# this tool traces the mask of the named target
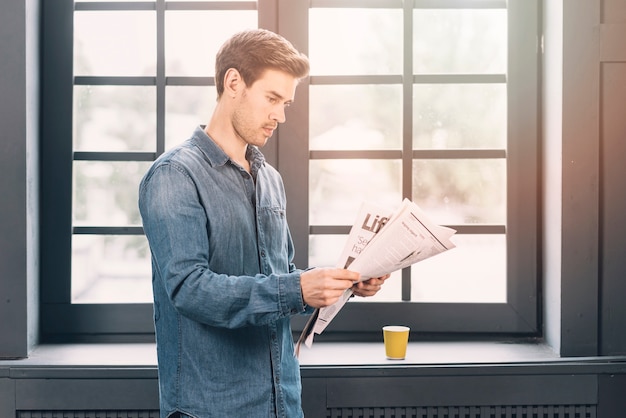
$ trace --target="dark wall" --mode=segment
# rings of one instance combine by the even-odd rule
[[[626,224],[624,217],[626,213],[626,187],[623,182],[626,170],[626,83],[626,2],[622,0],[604,0],[599,31],[599,88],[597,104],[599,108],[598,128],[600,133],[599,153],[600,165],[599,175],[600,179],[600,236],[599,249],[600,255],[601,347],[600,354],[609,355],[626,354],[626,336],[625,329],[626,305],[623,300],[626,293]]]
[[[626,336],[623,331],[626,320],[626,306],[623,302],[623,296],[626,292],[626,258],[626,224],[622,218],[626,210],[626,195],[623,181],[626,157],[626,119],[624,115],[626,100],[626,3],[622,0],[604,0],[596,2],[574,0],[563,2],[562,160],[561,164],[563,187],[561,200],[563,211],[562,231],[561,288],[562,320],[561,338],[562,354],[568,356],[591,355],[626,355]]]
[[[0,15],[0,212],[0,319],[0,357],[26,357],[29,350],[36,342],[37,319],[38,233],[38,105],[38,8],[36,1],[8,0],[2,3]]]
[[[464,365],[418,365],[375,367],[303,367],[303,406],[306,417],[315,418],[327,417],[414,418],[516,418],[531,417],[554,418],[623,418],[626,407],[626,361],[613,359],[604,361],[598,360],[584,365],[577,361],[525,364],[486,365],[479,367]],[[26,367],[4,368],[0,366],[0,416],[23,418],[54,418],[62,416],[69,418],[158,418],[158,388],[155,368],[77,367],[70,371],[56,368]],[[12,379],[2,377],[12,374]]]

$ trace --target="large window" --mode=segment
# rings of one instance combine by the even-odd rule
[[[312,1],[293,7],[292,15],[307,20],[287,29],[286,35],[307,46],[313,70],[306,86],[306,107],[295,106],[286,138],[299,138],[297,130],[307,127],[307,135],[278,161],[291,156],[301,160],[281,168],[292,194],[299,194],[294,212],[302,247],[308,247],[309,265],[334,265],[361,202],[365,199],[393,209],[403,197],[414,200],[437,222],[457,229],[455,249],[395,274],[374,299],[353,299],[326,330],[327,338],[355,338],[347,333],[374,333],[383,325],[395,322],[410,325],[414,331],[427,333],[536,334],[538,330],[537,299],[537,197],[538,165],[537,110],[539,37],[537,3],[524,1]],[[309,167],[304,177],[301,167]]]
[[[538,332],[537,221],[538,148],[537,129],[538,65],[538,5],[533,1],[464,0],[432,1],[371,0],[183,2],[161,0],[128,2],[65,2],[63,7],[45,11],[44,31],[55,57],[45,58],[44,137],[44,235],[42,327],[45,335],[136,335],[152,333],[149,253],[136,206],[138,182],[153,159],[189,135],[194,126],[207,121],[215,101],[213,58],[222,41],[239,29],[261,26],[278,31],[311,57],[312,75],[298,87],[295,104],[264,153],[283,175],[288,195],[288,214],[300,266],[334,265],[361,201],[368,200],[393,209],[406,197],[415,201],[438,223],[456,228],[455,249],[395,274],[375,298],[353,298],[321,337],[334,339],[378,336],[381,324],[405,323],[417,332],[534,335]]]

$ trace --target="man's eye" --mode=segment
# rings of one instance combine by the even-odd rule
[[[277,102],[277,99],[272,97],[268,97],[268,99],[269,103],[274,104]]]

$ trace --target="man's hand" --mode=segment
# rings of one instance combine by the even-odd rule
[[[352,286],[352,290],[355,295],[364,297],[368,296],[372,296],[376,294],[380,290],[386,279],[390,278],[390,274],[381,277],[368,279],[361,282],[356,283]]]
[[[359,280],[360,274],[356,272],[344,269],[332,268],[316,268],[303,272],[301,275],[300,281],[302,292],[304,302],[311,307],[318,308],[331,305],[339,299],[346,289],[351,288],[355,282]]]

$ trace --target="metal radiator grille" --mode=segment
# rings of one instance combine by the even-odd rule
[[[596,405],[559,405],[557,406],[508,406],[456,407],[403,407],[381,408],[337,408],[328,410],[326,418],[596,418]]]
[[[17,411],[17,418],[159,418],[159,410],[145,411],[106,411],[102,410],[100,411]]]
[[[561,405],[557,406],[511,406],[455,407],[402,407],[380,408],[335,408],[327,410],[326,418],[596,418],[596,405]],[[159,411],[17,411],[17,418],[159,418]]]

